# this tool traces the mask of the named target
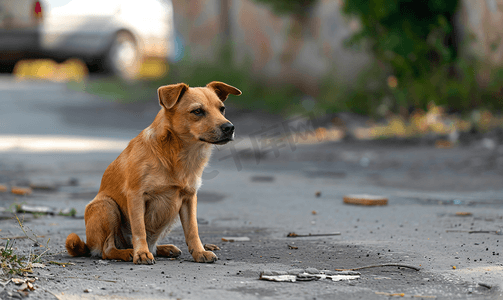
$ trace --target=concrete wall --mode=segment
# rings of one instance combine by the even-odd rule
[[[287,81],[312,91],[319,80],[328,74],[337,78],[343,82],[351,82],[370,61],[369,55],[350,51],[344,48],[343,41],[358,29],[358,22],[342,16],[340,11],[343,0],[319,0],[307,19],[301,20],[290,17],[279,17],[271,12],[270,8],[251,0],[173,0],[176,28],[185,40],[186,53],[193,60],[217,60],[220,47],[224,41],[230,41],[234,47],[236,62],[241,63],[248,61],[252,63],[252,70],[256,75]],[[503,0],[461,0],[457,29],[463,32],[462,47],[476,54],[491,65],[503,65]]]
[[[460,14],[461,27],[463,30],[463,40],[469,50],[492,65],[496,65],[503,66],[503,0],[461,0],[462,4]]]
[[[340,12],[341,1],[327,0],[319,0],[307,19],[298,19],[291,17],[279,17],[272,13],[268,7],[249,0],[173,0],[176,28],[184,36],[186,49],[193,60],[212,60],[217,58],[219,47],[226,39],[230,40],[235,50],[235,58],[238,63],[251,62],[254,74],[288,81],[295,84],[303,84],[308,89],[327,74],[331,74],[347,82],[355,79],[358,73],[369,61],[368,55],[349,51],[343,47],[343,40],[357,29],[357,23],[346,19]]]

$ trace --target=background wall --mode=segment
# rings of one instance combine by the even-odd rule
[[[359,73],[371,60],[369,54],[344,49],[343,41],[358,29],[358,22],[341,15],[341,6],[344,0],[320,0],[304,20],[289,16],[280,17],[272,13],[269,7],[250,0],[173,0],[177,30],[184,40],[186,57],[194,61],[208,60],[215,61],[220,58],[219,52],[223,44],[228,43],[233,46],[233,59],[238,63],[250,62],[254,74],[276,80],[285,81],[299,86],[304,90],[316,93],[317,82],[327,75],[335,77],[339,82],[346,83],[354,81]],[[492,65],[503,65],[503,0],[461,0],[458,22],[456,30],[465,53],[472,53]]]
[[[215,60],[218,56],[219,46],[228,41],[234,48],[235,61],[239,63],[251,62],[253,71],[262,76],[277,78],[295,83],[308,85],[331,72],[335,72],[341,80],[351,81],[358,73],[369,61],[368,55],[349,51],[343,47],[343,42],[357,27],[357,22],[348,20],[340,14],[341,1],[320,0],[306,19],[299,20],[293,17],[280,17],[272,13],[268,7],[249,0],[174,0],[175,21],[177,29],[185,39],[186,49],[193,60]]]
[[[477,55],[492,64],[503,66],[503,0],[482,0],[478,1],[468,0],[462,0],[462,5],[460,13],[461,27],[464,33],[464,40],[472,51]]]

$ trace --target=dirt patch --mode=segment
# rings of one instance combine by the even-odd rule
[[[444,175],[432,173],[409,173],[399,177],[393,176],[386,176],[386,174],[376,175],[369,177],[372,184],[383,187],[402,188],[425,191],[450,191],[455,192],[482,191],[490,189],[500,189],[503,181],[503,176],[498,174],[484,175],[467,175],[465,176],[452,174]]]
[[[213,192],[199,191],[197,195],[197,198],[198,202],[213,203],[219,202],[224,200],[226,197],[226,195],[221,193]]]
[[[304,171],[306,177],[311,178],[332,178],[337,179],[342,178],[346,178],[347,176],[346,172],[339,171],[319,170],[308,170]]]
[[[275,180],[274,176],[258,175],[257,176],[253,176],[249,179],[253,182],[259,182],[257,183],[264,182],[273,182]]]

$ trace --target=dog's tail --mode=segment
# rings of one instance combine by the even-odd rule
[[[90,254],[90,250],[87,246],[80,238],[77,234],[73,233],[72,233],[67,237],[65,246],[68,252],[71,256],[89,256]]]

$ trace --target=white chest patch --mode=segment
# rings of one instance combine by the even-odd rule
[[[194,182],[193,187],[196,192],[198,191],[202,184],[202,181],[200,177],[197,177],[195,181]]]

